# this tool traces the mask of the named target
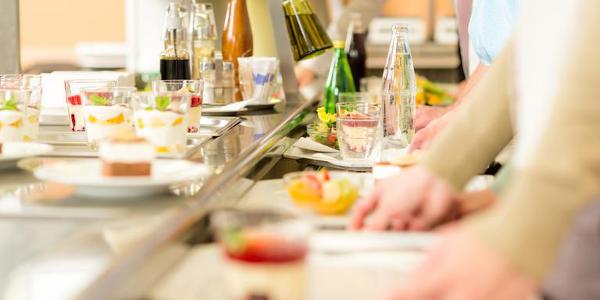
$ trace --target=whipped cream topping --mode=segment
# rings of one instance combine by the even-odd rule
[[[138,135],[144,137],[154,145],[157,146],[167,147],[175,145],[180,145],[184,146],[186,142],[187,124],[187,116],[170,111],[149,110],[149,111],[142,110],[135,113],[135,123]]]
[[[155,157],[155,151],[153,146],[145,142],[112,142],[106,141],[99,144],[99,155],[102,160],[107,162],[130,163],[151,162]]]

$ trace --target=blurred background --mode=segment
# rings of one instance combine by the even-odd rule
[[[134,47],[157,51],[156,55],[149,55],[155,62],[161,47],[161,29],[163,25],[163,12],[168,0],[56,0],[50,1],[20,0],[21,60],[22,70],[27,73],[38,73],[62,70],[135,68],[134,72],[153,72],[153,65],[146,66],[142,63],[128,61],[137,51]],[[460,78],[458,71],[460,63],[457,48],[453,4],[453,0],[388,0],[381,13],[381,18],[376,20],[369,25],[370,36],[377,32],[376,37],[369,37],[367,49],[369,74],[379,76],[384,64],[389,40],[385,27],[390,23],[391,18],[403,18],[415,23],[418,30],[411,42],[415,65],[419,73],[439,81],[450,82],[457,82]],[[323,22],[329,24],[350,0],[311,0]],[[141,26],[156,26],[156,30],[140,30]],[[223,16],[216,15],[218,24],[222,24]],[[226,5],[226,0],[214,1],[218,5]]]

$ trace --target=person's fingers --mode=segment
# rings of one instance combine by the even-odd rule
[[[386,210],[379,208],[371,215],[369,219],[364,226],[366,230],[377,231],[382,231],[388,229],[391,219],[389,214]]]
[[[379,199],[380,193],[380,189],[376,188],[372,191],[356,205],[354,209],[350,220],[349,229],[354,230],[358,230],[363,227],[364,221],[369,214],[377,207]]]
[[[426,141],[427,132],[425,131],[428,129],[423,129],[425,130],[418,131],[415,135],[408,149],[408,153],[411,153],[417,150],[421,150],[424,142]]]
[[[390,226],[392,230],[397,231],[403,231],[407,229],[408,229],[409,223],[409,221],[405,219],[401,218],[396,218],[390,221]]]
[[[417,228],[416,230],[424,230],[429,229],[438,224],[443,220],[446,219],[451,212],[453,202],[452,193],[448,188],[441,183],[436,183],[430,190],[423,204],[421,212],[418,218],[418,223],[421,228]]]

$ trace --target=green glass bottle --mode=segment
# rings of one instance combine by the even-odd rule
[[[356,88],[354,82],[350,66],[349,65],[345,51],[344,52],[345,45],[345,41],[334,41],[334,52],[332,61],[324,91],[324,103],[325,111],[330,114],[334,114],[336,111],[336,104],[338,101],[338,97],[340,93],[351,93],[356,92]]]

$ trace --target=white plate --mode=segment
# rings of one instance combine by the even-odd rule
[[[208,168],[204,165],[183,160],[154,160],[152,168],[152,175],[148,177],[106,177],[101,175],[101,162],[97,160],[80,160],[76,161],[68,161],[50,164],[37,168],[34,172],[35,177],[39,179],[62,184],[75,185],[77,195],[89,197],[109,199],[110,198],[134,198],[166,193],[170,186],[181,183],[200,179],[210,174]]]
[[[53,150],[52,146],[45,144],[37,143],[15,142],[7,142],[3,143],[2,150],[2,154],[0,154],[0,169],[6,169],[16,167],[17,161],[21,159],[26,158],[37,156],[49,153]]]

